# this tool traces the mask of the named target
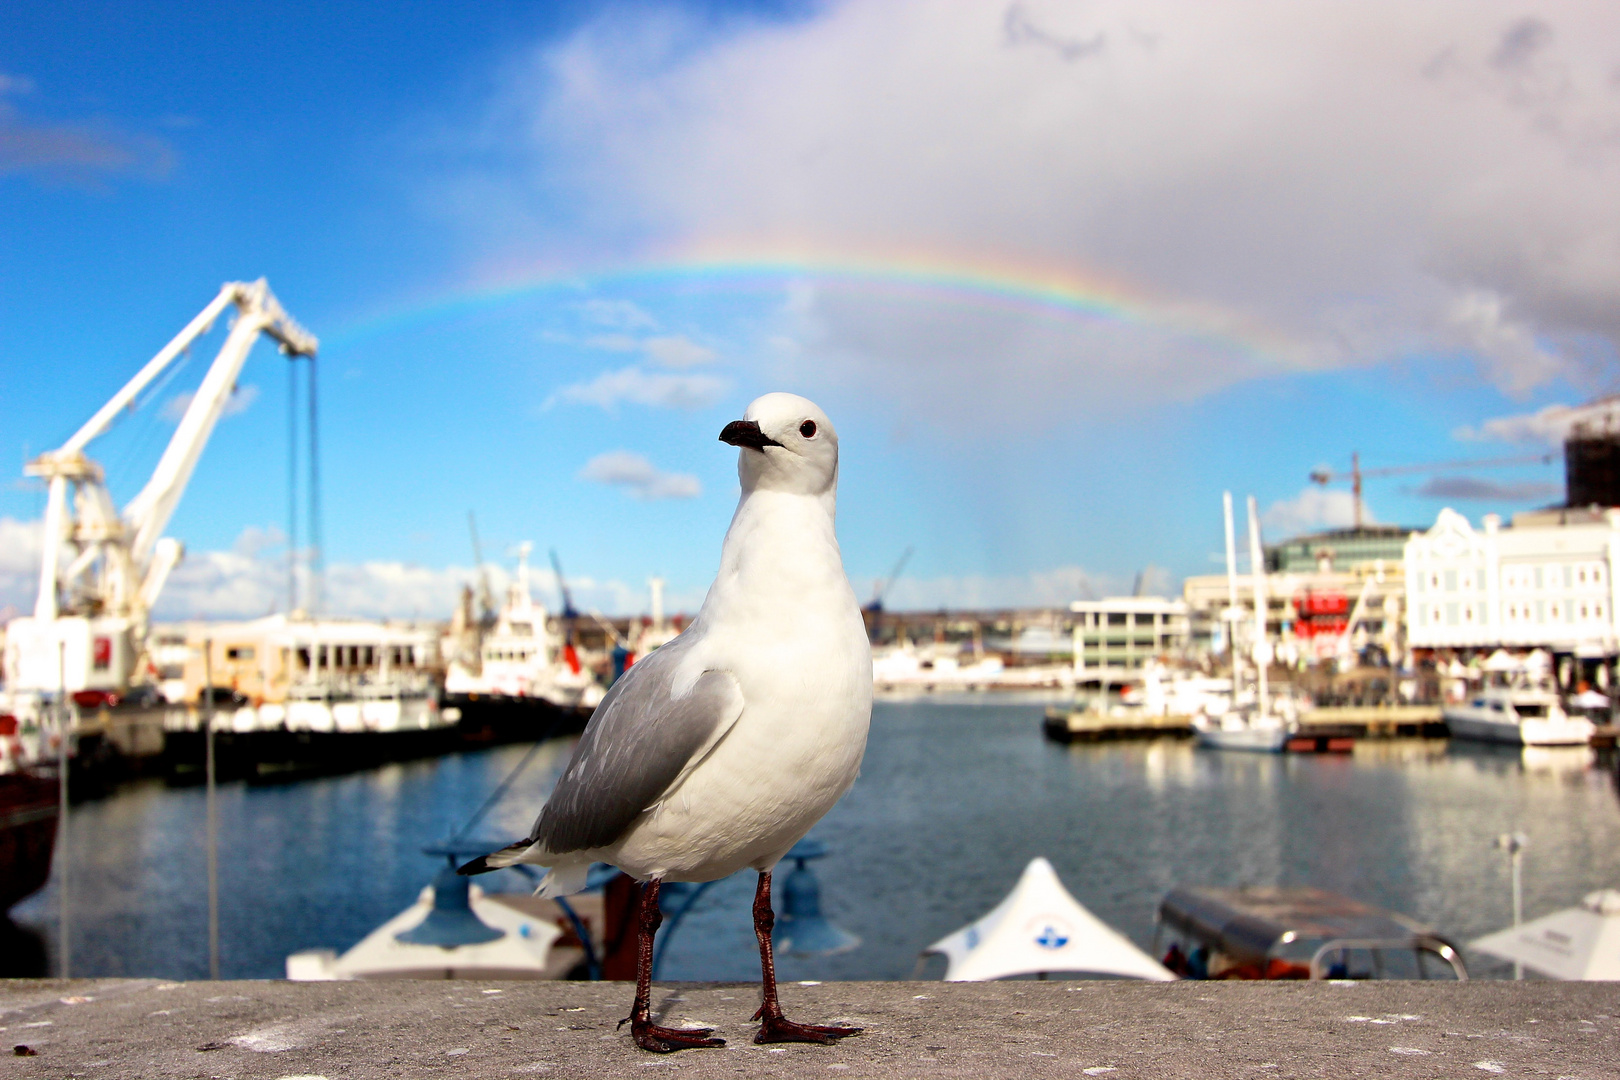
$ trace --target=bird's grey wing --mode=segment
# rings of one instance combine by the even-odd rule
[[[530,841],[555,854],[607,846],[621,838],[638,815],[658,802],[696,758],[707,752],[741,715],[743,701],[739,686],[729,671],[705,670],[687,693],[675,698],[670,688],[684,648],[678,638],[631,667],[609,691],[593,715],[571,759],[536,822]]]

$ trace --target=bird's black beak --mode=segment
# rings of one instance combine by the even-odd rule
[[[734,446],[751,448],[762,451],[765,446],[779,446],[783,445],[764,434],[756,421],[744,420],[737,420],[726,425],[719,436],[719,440]]]

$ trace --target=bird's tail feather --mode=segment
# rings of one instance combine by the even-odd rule
[[[535,844],[530,840],[524,840],[510,845],[495,852],[476,858],[458,868],[458,873],[462,875],[476,875],[508,867],[523,861],[523,857]]]
[[[551,867],[546,877],[535,893],[542,898],[555,898],[568,896],[586,889],[590,863],[577,864]]]

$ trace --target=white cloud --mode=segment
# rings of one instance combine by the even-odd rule
[[[221,418],[232,416],[245,412],[256,400],[260,392],[255,384],[249,384],[234,387],[220,413]],[[169,422],[177,423],[182,419],[195,397],[195,392],[187,391],[176,395],[167,401],[160,411],[160,415]]]
[[[623,450],[607,452],[594,457],[581,469],[580,478],[590,481],[624,488],[637,499],[648,500],[672,498],[682,499],[698,497],[703,491],[698,477],[689,474],[665,472],[658,469],[642,455]]]
[[[286,609],[288,590],[285,539],[274,526],[246,528],[229,551],[188,551],[167,584],[154,613],[158,619],[212,618],[254,618]],[[462,566],[426,567],[386,561],[329,565],[323,577],[323,611],[359,617],[449,619],[463,586],[477,581],[476,569]],[[41,522],[0,517],[0,621],[32,610],[37,592]],[[579,608],[612,614],[641,613],[650,604],[644,585],[572,575],[567,582]],[[532,590],[536,600],[553,610],[559,605],[555,576],[551,569],[531,569]],[[702,603],[702,589],[670,589],[666,609],[691,613]],[[506,568],[492,564],[488,569],[494,589],[499,596],[512,576]]]
[[[1561,446],[1575,424],[1583,422],[1620,430],[1620,397],[1610,397],[1578,406],[1556,404],[1547,406],[1535,412],[1488,419],[1477,428],[1465,426],[1453,431],[1454,437],[1464,440],[1495,440],[1520,443],[1541,443],[1553,448]]]
[[[1620,98],[1612,90],[1620,6],[1552,5],[1531,19],[1511,0],[1279,5],[1254,0],[1102,0],[1084,5],[996,0],[896,0],[834,4],[783,22],[617,7],[512,68],[477,137],[519,148],[493,175],[477,154],[462,181],[468,192],[499,192],[484,226],[492,237],[511,236],[514,206],[539,230],[640,237],[646,248],[869,256],[879,263],[902,251],[924,266],[1008,267],[1033,280],[1087,280],[1127,317],[1103,321],[1032,315],[1028,308],[822,281],[780,332],[803,345],[802,378],[874,388],[908,411],[950,409],[1027,425],[1033,409],[1056,421],[1080,406],[1192,396],[1285,367],[1375,363],[1417,349],[1466,348],[1496,385],[1515,394],[1560,378],[1598,386],[1615,371],[1620,328]],[[570,192],[568,224],[546,217],[560,190]]]
[[[1273,542],[1296,535],[1321,529],[1349,527],[1355,523],[1354,495],[1350,491],[1324,488],[1312,485],[1303,489],[1294,498],[1273,503],[1261,515],[1262,529],[1272,534],[1266,540]],[[1363,501],[1363,522],[1369,524],[1376,523],[1377,519]]]
[[[1490,380],[1509,394],[1521,395],[1558,377],[1567,365],[1565,359],[1538,342],[1530,324],[1505,317],[1503,297],[1489,290],[1471,290],[1456,298],[1449,312],[1450,320],[1461,336],[1464,347],[1470,351]]]
[[[602,373],[592,380],[567,386],[554,393],[545,403],[547,408],[557,403],[588,404],[611,410],[623,403],[688,410],[702,408],[716,403],[729,388],[729,383],[718,377],[709,375],[658,373],[634,366]]]
[[[620,299],[592,298],[580,303],[578,307],[583,317],[590,323],[623,331],[633,331],[641,329],[655,329],[659,324],[653,316],[632,302]]]
[[[650,360],[662,367],[679,369],[701,365],[715,360],[717,355],[714,350],[697,343],[682,335],[668,335],[649,338],[641,343],[642,348]]]

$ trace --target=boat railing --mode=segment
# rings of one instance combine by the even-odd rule
[[[1311,980],[1329,979],[1329,958],[1340,955],[1347,961],[1351,951],[1364,951],[1372,953],[1377,965],[1379,955],[1385,951],[1413,951],[1421,979],[1428,977],[1421,958],[1424,952],[1432,953],[1448,963],[1458,981],[1467,981],[1468,975],[1460,953],[1449,943],[1435,935],[1419,934],[1408,938],[1394,939],[1336,939],[1325,942],[1313,954],[1309,964]]]

